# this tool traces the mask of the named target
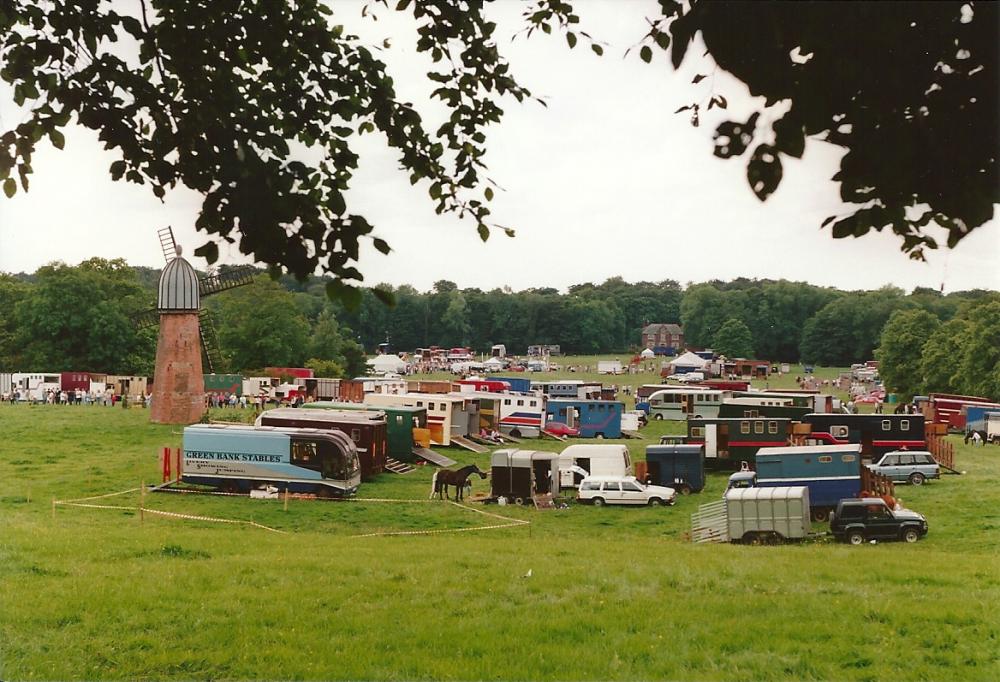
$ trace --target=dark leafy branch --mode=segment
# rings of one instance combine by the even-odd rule
[[[417,23],[416,49],[432,58],[433,97],[447,105],[451,116],[435,131],[427,131],[415,106],[398,98],[385,64],[319,0],[142,0],[127,7],[101,0],[0,0],[0,75],[26,113],[24,121],[0,134],[0,183],[7,197],[28,190],[34,150],[44,138],[59,149],[71,120],[98,132],[101,143],[120,157],[108,169],[113,179],[145,185],[159,198],[180,184],[204,196],[196,227],[211,237],[197,252],[213,262],[223,239],[277,272],[284,269],[302,279],[319,269],[333,276],[327,292],[353,306],[360,302],[358,259],[363,239],[385,254],[390,247],[363,216],[350,211],[345,195],[360,160],[353,146],[361,134],[378,133],[395,152],[413,184],[424,183],[437,211],[471,219],[484,240],[495,227],[489,208],[496,186],[485,174],[486,130],[501,120],[503,98],[537,100],[513,78],[497,46],[483,0],[371,0],[392,10],[411,13]],[[660,1],[661,13],[646,20],[646,31],[637,44],[640,60],[652,63],[655,49],[666,51],[677,68],[699,33],[715,63],[742,81],[770,107],[782,102],[787,112],[765,127],[758,111],[745,122],[724,121],[715,131],[715,154],[723,158],[740,157],[752,148],[746,171],[752,189],[763,201],[781,184],[782,156],[801,157],[807,136],[846,148],[838,174],[842,199],[858,209],[831,221],[835,238],[891,228],[914,258],[938,244],[924,230],[933,223],[948,230],[948,247],[991,218],[1000,195],[997,173],[997,5],[985,3],[745,3]],[[524,5],[525,34],[562,32],[570,49],[585,39],[598,56],[606,47],[580,28],[580,20],[568,0],[531,0]],[[729,106],[725,95],[711,90],[703,101],[682,108],[698,126],[702,111]]]

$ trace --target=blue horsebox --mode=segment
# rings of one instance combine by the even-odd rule
[[[356,447],[349,437],[340,432],[308,428],[259,427],[239,425],[196,425],[184,428],[183,445],[182,480],[187,483],[206,485],[229,490],[244,491],[267,484],[295,492],[312,492],[322,495],[342,495],[354,493],[360,483],[360,465]]]
[[[625,403],[615,401],[567,399],[555,399],[549,398],[546,408],[546,422],[558,422],[579,429],[581,437],[614,438],[621,438],[621,421]]]
[[[757,487],[789,486],[806,486],[809,490],[810,505],[817,517],[821,514],[834,508],[841,499],[857,497],[861,491],[861,444],[856,444],[783,447],[765,447],[757,451],[756,457]]]
[[[705,484],[705,459],[704,448],[700,445],[674,444],[647,445],[646,454],[647,470],[650,484],[674,488],[683,494],[702,491]]]
[[[485,377],[489,381],[501,381],[508,382],[510,386],[510,391],[516,393],[527,393],[531,392],[531,382],[530,378],[491,376]]]

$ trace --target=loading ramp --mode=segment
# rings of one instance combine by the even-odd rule
[[[457,464],[457,462],[446,456],[427,448],[419,447],[415,447],[412,451],[414,455],[432,464],[442,467],[447,467]]]

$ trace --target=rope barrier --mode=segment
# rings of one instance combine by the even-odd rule
[[[148,508],[141,505],[135,506],[92,504],[88,501],[113,497],[136,492],[142,488],[133,488],[123,491],[67,500],[53,500],[53,514],[55,506],[66,506],[86,508],[144,512],[170,518],[250,526],[281,534],[290,534],[288,532],[251,521],[185,514]],[[346,536],[353,539],[373,537],[431,535],[489,530],[531,525],[529,520],[511,518],[471,507],[451,500],[446,500],[450,505],[479,514],[504,521],[506,523],[465,528],[404,531],[382,531]],[[328,499],[316,498],[326,501],[391,503],[408,504],[418,503],[422,504],[435,502],[434,500],[420,499],[362,498]],[[211,495],[246,496],[237,493],[160,488],[160,491]]]

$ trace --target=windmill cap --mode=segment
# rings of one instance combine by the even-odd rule
[[[167,264],[160,276],[158,288],[157,309],[162,312],[179,311],[197,311],[200,306],[200,281],[194,268],[184,259],[179,255]]]

